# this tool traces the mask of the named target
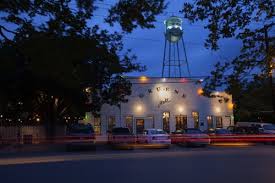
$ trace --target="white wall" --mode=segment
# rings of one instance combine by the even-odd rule
[[[232,101],[232,97],[222,92],[215,94],[218,96],[225,96],[230,99],[226,104],[223,99],[218,97],[214,98],[210,98],[204,97],[198,94],[198,89],[202,87],[187,79],[179,78],[165,78],[167,79],[159,78],[144,78],[141,80],[138,78],[130,78],[132,84],[132,94],[128,96],[129,102],[121,104],[121,113],[118,107],[114,106],[104,105],[101,111],[101,120],[102,132],[104,135],[107,129],[108,116],[116,116],[116,126],[125,126],[124,121],[126,116],[133,116],[135,127],[135,119],[142,118],[145,120],[145,128],[148,127],[148,120],[154,121],[155,128],[162,128],[162,112],[170,112],[170,130],[171,132],[175,131],[175,115],[187,115],[188,127],[194,127],[194,124],[192,116],[192,112],[195,111],[199,112],[200,123],[205,124],[199,128],[203,130],[207,129],[207,123],[206,118],[208,115],[215,116],[223,116],[223,123],[224,127],[230,126],[230,118],[232,118],[233,112],[229,105]],[[167,99],[170,101],[160,105],[160,102]],[[153,116],[153,120],[148,118],[148,116]],[[120,123],[120,112],[122,121]],[[222,103],[218,102],[222,99]],[[185,97],[182,97],[184,93]]]

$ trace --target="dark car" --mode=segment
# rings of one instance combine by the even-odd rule
[[[218,128],[214,129],[209,129],[204,132],[211,136],[223,136],[230,135],[232,134],[230,130],[222,128]]]
[[[215,129],[209,129],[206,131],[204,132],[206,133],[210,136],[211,140],[211,143],[222,142],[233,142],[236,140],[232,137],[234,137],[230,130],[222,128],[217,128]]]
[[[96,142],[95,133],[92,125],[88,124],[84,124],[74,123],[76,124],[72,124],[67,127],[66,138],[66,149],[69,151],[73,150],[88,149],[94,149],[96,148],[95,143]]]
[[[110,131],[107,132],[109,132],[108,137],[108,144],[112,145],[112,147],[117,147],[129,149],[133,149],[135,142],[136,144],[136,139],[134,135],[132,134],[128,128],[120,127],[116,127],[118,128],[114,128]]]
[[[264,141],[264,139],[261,135],[262,133],[262,129],[257,126],[231,126],[227,128],[232,134],[232,138],[236,141],[234,142],[250,142],[254,143],[255,142],[259,142]]]
[[[261,133],[261,129],[259,127],[255,126],[230,126],[226,129],[228,130],[233,134],[247,135],[250,134],[259,134]]]

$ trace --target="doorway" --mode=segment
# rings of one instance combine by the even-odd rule
[[[193,113],[192,111],[192,115],[194,123],[194,128],[199,128],[199,112],[194,111]]]
[[[214,128],[213,117],[214,116],[207,116],[207,128],[209,129],[213,129]]]
[[[168,133],[170,133],[170,125],[169,121],[170,117],[170,112],[163,112],[163,130],[167,132]]]
[[[136,133],[138,134],[142,134],[144,130],[144,119],[136,119]]]
[[[187,128],[187,116],[185,115],[177,115],[176,118],[176,130],[182,130]]]

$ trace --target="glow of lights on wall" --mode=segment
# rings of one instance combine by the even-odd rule
[[[136,110],[137,112],[141,112],[143,109],[142,105],[139,104],[136,106]]]
[[[188,80],[184,78],[180,79],[180,82],[183,83],[189,82],[188,81]]]
[[[199,95],[202,95],[203,93],[203,89],[201,88],[200,87],[197,91],[198,96]]]
[[[161,100],[162,99],[169,98],[170,96],[169,91],[164,90],[160,90],[158,93],[158,94]]]
[[[184,108],[182,106],[178,106],[178,112],[182,113],[183,111],[184,113]]]
[[[220,113],[221,111],[222,110],[218,107],[216,107],[215,110],[217,113]]]
[[[144,82],[148,81],[148,78],[146,76],[142,76],[138,79],[142,82]]]
[[[232,110],[234,108],[234,104],[232,103],[228,103],[228,109]]]

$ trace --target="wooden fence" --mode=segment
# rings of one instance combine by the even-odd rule
[[[20,127],[12,126],[0,126],[0,144],[3,143],[11,144],[13,143],[24,144],[28,143],[33,144],[38,144],[44,142],[45,142],[46,136],[46,131],[44,126],[24,126]],[[66,126],[57,126],[56,129],[56,136],[60,137],[65,136],[66,132]]]

